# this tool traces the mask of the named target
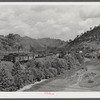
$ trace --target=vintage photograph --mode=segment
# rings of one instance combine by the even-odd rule
[[[72,4],[66,5],[43,5],[35,4],[37,5],[32,4],[20,5],[17,4],[11,5],[0,4],[0,91],[3,92],[44,92],[48,94],[48,90],[49,92],[95,92],[93,91],[100,92],[100,3],[97,5],[70,5]],[[54,95],[52,93],[49,95]]]

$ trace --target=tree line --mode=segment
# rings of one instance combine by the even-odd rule
[[[26,85],[30,84],[34,84],[34,82],[39,81],[41,81],[43,79],[47,79],[56,77],[58,75],[64,74],[68,72],[69,71],[74,71],[78,70],[82,68],[81,65],[83,61],[83,59],[81,55],[72,54],[68,55],[68,54],[66,55],[62,58],[48,57],[40,58],[35,60],[33,59],[25,64],[25,65],[22,66],[19,62],[14,63],[16,64],[10,65],[9,66],[9,62],[5,64],[5,62],[2,62],[2,64],[0,64],[0,91],[16,91]],[[81,59],[81,63],[80,61]]]

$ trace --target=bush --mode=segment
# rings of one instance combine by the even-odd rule
[[[79,63],[82,64],[84,62],[84,58],[83,54],[76,53],[73,55],[75,55]]]
[[[49,70],[50,69],[44,69],[44,74],[46,79],[51,78],[55,77],[54,76]]]
[[[78,60],[79,58],[80,60],[80,58],[76,56],[78,55],[70,54],[69,55],[65,55],[63,58],[59,58],[49,57],[41,58],[34,60],[29,61],[23,69],[18,61],[14,64],[13,64],[10,62],[1,62],[0,65],[0,90],[3,91],[15,91],[19,89],[28,84],[33,83],[36,81],[41,81],[41,79],[46,79],[55,77],[59,74],[67,72],[65,71],[67,70],[74,69],[78,69],[80,68],[80,64]]]
[[[23,83],[22,85],[23,81],[21,77],[22,71],[20,65],[19,61],[18,63],[17,61],[13,67],[12,72],[11,71],[13,78],[14,76],[14,82],[18,90],[19,89],[23,87]]]
[[[7,73],[5,69],[2,69],[0,70],[0,89],[1,91],[12,91],[12,90],[16,90],[14,88],[11,87],[14,85],[14,80],[13,77],[8,75],[8,72]],[[12,89],[11,88],[12,88]]]
[[[91,80],[88,80],[88,83],[93,83],[95,81]]]
[[[51,66],[56,69],[57,69],[57,74],[63,73],[66,68],[67,70],[67,66],[68,67],[66,62],[62,59],[57,58],[51,62]]]
[[[64,56],[65,61],[66,60],[68,67],[69,70],[73,69],[71,70],[77,70],[81,69],[81,63],[79,62],[79,58],[76,57],[78,57],[75,53],[73,54],[68,54]]]
[[[49,68],[49,71],[55,76],[57,76],[57,69],[55,68]]]
[[[32,68],[36,66],[35,63],[35,62],[36,61],[32,60],[30,61],[25,65],[27,66],[26,69],[28,69]]]
[[[32,72],[33,71],[28,70],[24,70],[21,75],[22,81],[23,86],[34,82],[34,76]]]

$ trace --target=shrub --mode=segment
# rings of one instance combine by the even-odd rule
[[[49,71],[55,76],[57,76],[57,69],[55,68],[49,68]]]
[[[68,68],[67,67],[67,63],[62,59],[56,58],[58,59],[53,60],[51,64],[52,67],[56,69],[57,69],[57,74],[63,73],[64,69]]]
[[[45,78],[47,78],[45,79],[51,78],[55,76],[48,70],[50,69],[44,69]]]
[[[11,87],[15,84],[14,83],[13,77],[8,75],[5,69],[1,69],[0,72],[0,90],[3,91],[11,91],[16,89],[13,88]],[[12,88],[12,89],[11,90],[11,88]]]
[[[22,72],[21,71],[20,63],[18,62],[17,61],[13,67],[12,72],[11,71],[13,78],[14,76],[14,82],[16,85],[17,89],[20,89],[23,85],[23,83],[22,85],[23,81],[21,77]]]
[[[35,62],[36,61],[32,60],[30,61],[25,65],[27,66],[26,69],[32,68],[35,67]]]
[[[82,65],[81,67],[81,62],[80,64],[78,60],[79,58],[77,60],[77,55],[75,54],[68,54],[64,56],[65,61],[66,60],[68,67],[69,71],[70,69],[77,70],[81,69]]]
[[[23,86],[34,82],[34,76],[31,70],[25,70],[23,71],[22,72],[21,77]]]
[[[79,63],[82,64],[84,62],[84,58],[83,54],[75,53],[74,54],[76,57]]]
[[[88,82],[89,83],[93,83],[94,81],[89,79]]]

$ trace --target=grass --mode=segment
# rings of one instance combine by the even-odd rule
[[[51,78],[39,84],[37,84],[31,87],[30,89],[24,90],[24,92],[31,91],[38,91],[36,92],[40,91],[38,92],[43,91],[63,91],[66,87],[66,85],[72,84],[72,83],[77,81],[75,81],[76,79],[74,81],[72,80],[71,79],[69,83],[69,81],[70,77],[75,74],[75,71],[71,71],[73,70],[69,71],[65,71],[67,72],[64,74],[58,75],[57,77],[53,78]]]
[[[79,86],[82,87],[92,88],[96,87],[100,85],[100,61],[95,59],[93,60],[92,58],[90,61],[86,61],[85,64],[86,67],[87,65],[87,69],[88,69],[86,73],[83,75],[82,79],[79,83]]]
[[[88,65],[96,66],[100,65],[100,60],[94,60],[96,59],[92,60],[91,58],[91,61],[86,61],[85,63],[86,67]]]

